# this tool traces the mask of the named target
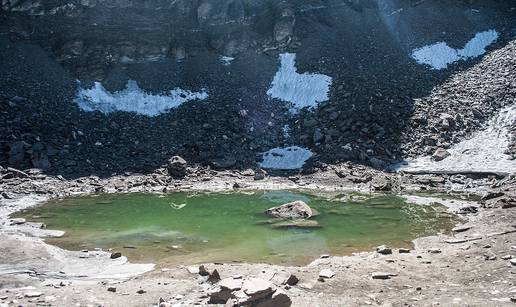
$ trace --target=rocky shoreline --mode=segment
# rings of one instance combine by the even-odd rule
[[[44,175],[34,169],[24,172],[2,168],[0,230],[2,250],[0,304],[44,305],[53,306],[69,305],[144,306],[186,306],[206,304],[222,290],[220,282],[207,281],[211,277],[199,275],[191,266],[162,267],[152,270],[152,265],[129,264],[125,258],[110,259],[110,253],[99,251],[69,252],[46,244],[42,241],[44,237],[60,234],[23,221],[10,221],[6,215],[47,199],[94,193],[123,193],[134,192],[157,193],[181,191],[263,190],[268,189],[318,190],[324,193],[352,191],[409,194],[417,191],[453,193],[457,197],[477,198],[479,202],[459,201],[448,203],[450,210],[461,213],[465,223],[451,234],[416,239],[412,250],[379,247],[378,251],[358,253],[352,256],[325,256],[304,267],[288,267],[264,264],[234,263],[204,263],[207,272],[217,271],[223,281],[222,285],[247,283],[248,287],[266,287],[256,304],[277,304],[260,306],[281,306],[290,300],[293,306],[376,305],[380,306],[448,304],[452,303],[476,305],[511,305],[515,298],[516,287],[514,283],[516,248],[514,244],[516,239],[515,178],[470,178],[458,175],[413,175],[384,173],[358,165],[347,163],[308,175],[299,174],[281,177],[269,176],[255,180],[253,171],[215,171],[195,166],[189,167],[185,178],[173,180],[165,169],[157,170],[154,174],[119,176],[106,179],[88,177],[71,180]],[[236,288],[228,293],[233,303],[255,300],[256,296],[239,292]],[[291,275],[300,280],[292,285],[284,282]]]

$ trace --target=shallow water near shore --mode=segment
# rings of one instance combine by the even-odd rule
[[[305,265],[322,254],[345,255],[353,252],[370,250],[381,243],[396,247],[409,247],[412,239],[422,236],[448,232],[457,222],[457,218],[447,212],[445,207],[437,205],[423,206],[408,203],[401,197],[390,195],[374,195],[345,194],[329,197],[324,197],[289,191],[266,191],[241,193],[176,193],[164,195],[136,194],[83,196],[52,201],[14,215],[32,221],[45,223],[48,229],[66,230],[64,237],[47,239],[48,243],[72,250],[81,250],[99,248],[121,252],[134,262],[152,262],[160,264],[189,264],[205,262],[232,262],[237,261],[274,263],[288,265]],[[267,209],[293,200],[302,200],[321,213],[309,223],[299,223],[267,217],[262,213]]]

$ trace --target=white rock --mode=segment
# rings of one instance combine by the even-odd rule
[[[330,269],[324,269],[319,272],[319,277],[322,278],[326,279],[331,278],[335,276],[335,273]]]
[[[240,290],[242,287],[242,279],[226,278],[219,282],[219,286],[224,289],[227,289],[231,291]]]
[[[266,293],[271,293],[275,287],[274,286],[271,282],[263,279],[257,278],[251,278],[249,279],[244,281],[242,289],[243,289],[244,293],[250,296],[255,296],[260,295]]]

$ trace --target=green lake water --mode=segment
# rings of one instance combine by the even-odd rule
[[[419,236],[448,232],[458,221],[441,206],[423,206],[406,203],[402,198],[394,196],[369,196],[346,194],[330,197],[321,197],[295,192],[272,191],[247,193],[176,193],[164,195],[131,194],[86,196],[55,201],[16,214],[30,221],[46,223],[48,229],[57,229],[66,231],[65,237],[45,240],[49,243],[72,250],[78,250],[99,248],[120,251],[132,261],[148,261],[163,264],[190,264],[204,262],[223,262],[242,261],[290,264],[305,264],[323,254],[342,255],[373,249],[376,245],[387,244],[394,247],[409,247],[411,240]],[[313,219],[320,227],[308,228],[278,227],[282,221],[269,218],[263,214],[263,210],[294,200],[303,200],[321,213]]]

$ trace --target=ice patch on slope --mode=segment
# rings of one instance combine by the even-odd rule
[[[226,56],[222,56],[220,59],[223,65],[225,66],[229,66],[235,58],[233,57]]]
[[[299,74],[295,66],[296,55],[292,53],[284,53],[280,55],[281,64],[279,69],[275,76],[267,93],[269,97],[280,99],[292,103],[291,112],[295,113],[300,109],[306,107],[311,108],[317,106],[319,102],[327,101],[329,99],[328,94],[330,86],[332,82],[332,78],[326,75],[320,74],[313,74],[307,73]]]
[[[400,171],[419,172],[433,171],[442,172],[446,171],[457,172],[487,172],[516,173],[516,160],[510,160],[510,156],[505,154],[510,142],[510,126],[516,122],[516,105],[505,108],[494,118],[488,123],[485,129],[478,132],[469,139],[463,141],[457,144],[448,150],[451,155],[441,161],[435,161],[428,157],[421,157],[411,161],[406,165],[399,167]]]
[[[450,47],[444,42],[438,42],[432,45],[429,45],[413,50],[411,57],[416,60],[420,64],[425,64],[430,66],[434,69],[438,70],[447,68],[449,64],[462,60],[478,57],[486,52],[485,48],[486,48],[497,40],[499,36],[498,32],[494,30],[490,30],[477,33],[474,38],[469,41],[462,49],[454,49]]]
[[[143,115],[150,116],[156,116],[179,106],[183,103],[192,100],[203,100],[208,98],[208,94],[204,90],[200,92],[193,92],[179,88],[174,89],[170,91],[165,95],[157,95],[148,93],[141,89],[135,81],[129,80],[124,90],[119,91],[112,93],[106,90],[100,82],[95,82],[94,87],[87,89],[81,87],[75,101],[83,111],[99,111],[105,114],[118,111],[131,112]]]
[[[268,169],[291,170],[298,169],[302,168],[304,164],[313,154],[310,150],[303,148],[295,146],[283,148],[274,148],[264,153],[263,154],[263,160],[260,164],[260,167]]]

